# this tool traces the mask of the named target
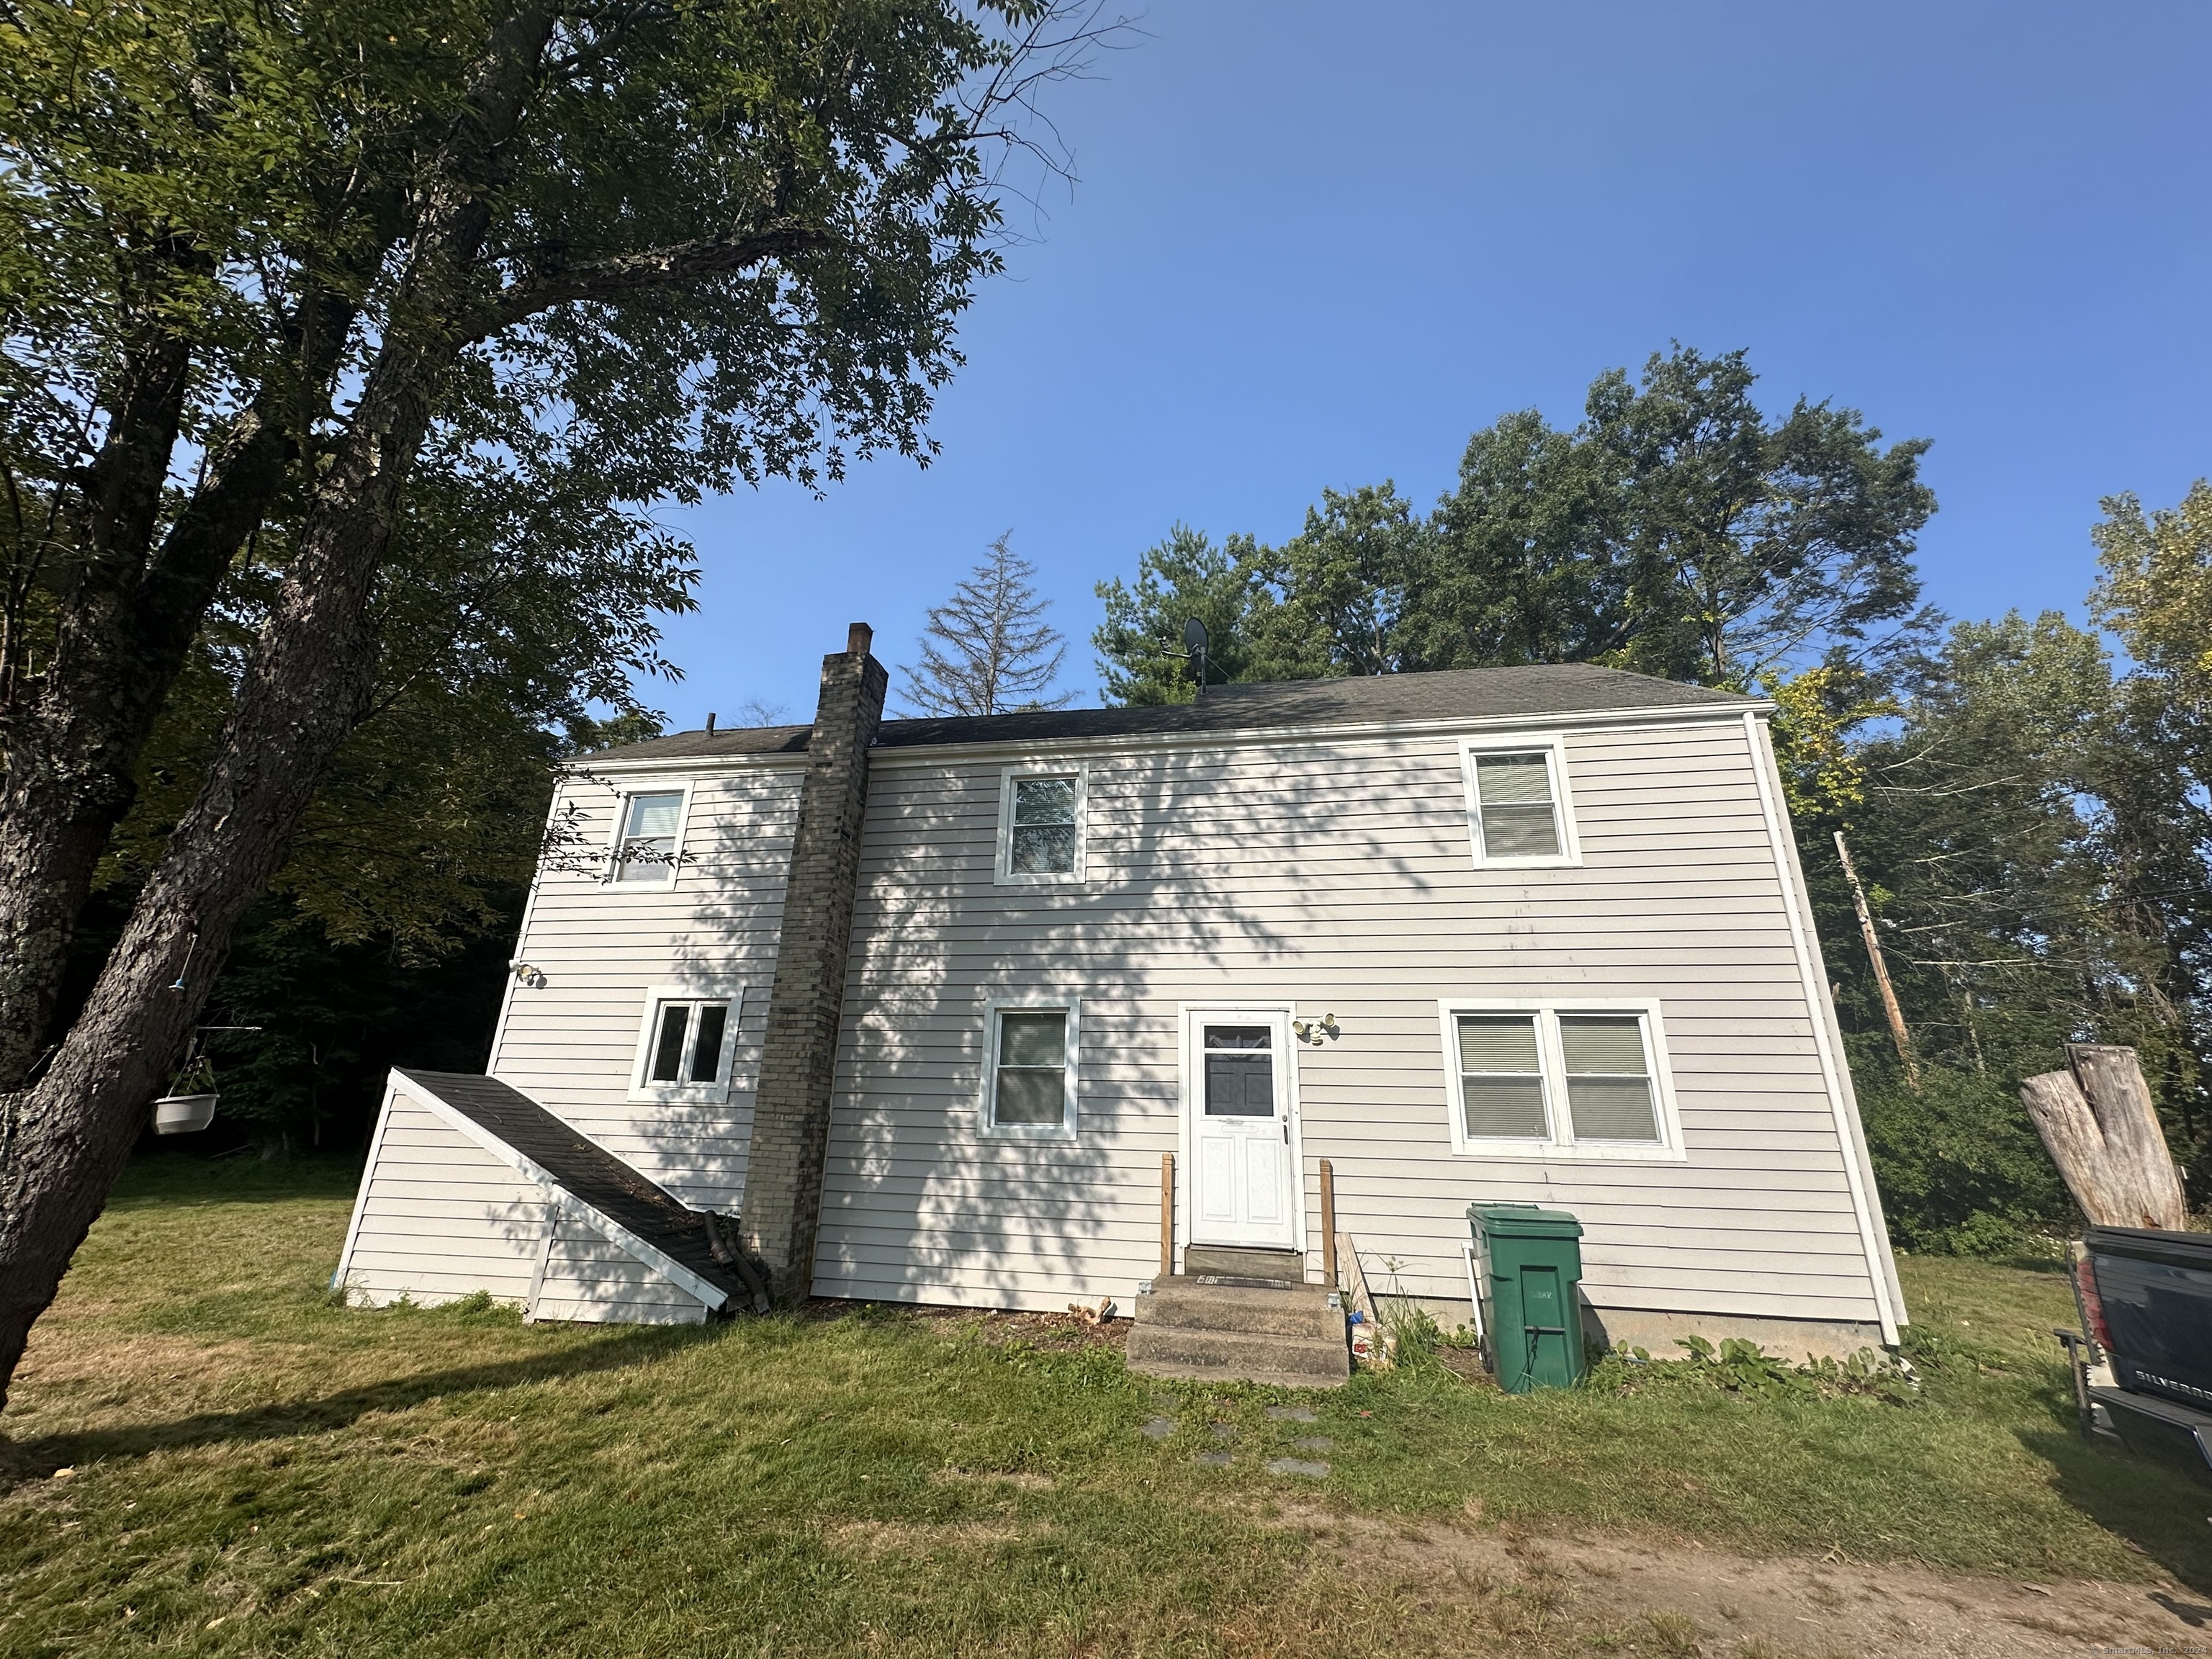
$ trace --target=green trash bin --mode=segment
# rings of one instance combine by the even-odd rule
[[[1571,1387],[1580,1382],[1588,1369],[1577,1287],[1582,1276],[1579,1220],[1567,1212],[1527,1206],[1475,1205],[1468,1209],[1478,1259],[1478,1282],[1485,1340],[1492,1370],[1504,1390],[1519,1394],[1540,1387]]]

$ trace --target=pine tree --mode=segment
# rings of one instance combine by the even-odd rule
[[[933,716],[981,715],[1063,708],[1073,699],[1073,692],[1045,695],[1058,675],[1066,651],[1061,635],[1042,619],[1051,601],[1038,598],[1031,584],[1036,569],[1010,550],[1011,530],[1000,537],[947,603],[928,611],[918,664],[902,670],[907,678],[904,697],[915,713]]]

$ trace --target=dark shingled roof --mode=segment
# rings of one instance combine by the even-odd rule
[[[1741,708],[1756,699],[1583,663],[1465,670],[1212,687],[1196,702],[1166,706],[1052,710],[988,716],[894,720],[882,724],[876,746],[887,749],[932,744],[1038,742],[1116,736],[1258,731],[1279,727],[1527,716],[1704,706]],[[810,726],[682,732],[601,752],[590,759],[689,759],[805,752]]]
[[[734,1269],[715,1260],[704,1228],[703,1218],[577,1130],[504,1082],[483,1076],[401,1069],[400,1075],[430,1092],[548,1172],[565,1190],[650,1243],[743,1305],[749,1294]]]

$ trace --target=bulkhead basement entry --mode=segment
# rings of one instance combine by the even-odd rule
[[[755,1292],[704,1212],[695,1211],[509,1085],[486,1077],[395,1069],[392,1073],[333,1287],[363,1304],[436,1304],[481,1291],[523,1308],[526,1318],[659,1323],[698,1322],[710,1314],[755,1304]]]

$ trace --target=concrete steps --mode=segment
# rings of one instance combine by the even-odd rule
[[[1151,1291],[1138,1296],[1126,1354],[1130,1369],[1149,1376],[1209,1381],[1249,1381],[1289,1387],[1334,1387],[1349,1379],[1350,1362],[1345,1315],[1334,1292],[1323,1287],[1232,1275],[1186,1273],[1156,1280]]]

